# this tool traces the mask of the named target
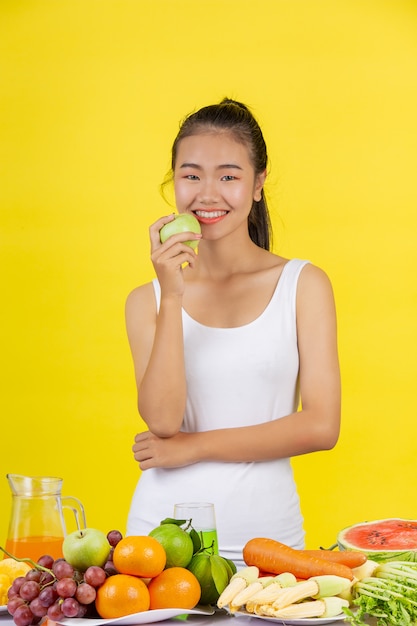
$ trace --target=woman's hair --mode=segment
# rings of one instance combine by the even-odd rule
[[[256,175],[260,174],[266,170],[268,161],[266,145],[260,128],[256,120],[248,108],[240,102],[225,98],[218,104],[206,106],[186,117],[182,124],[172,147],[171,176],[174,172],[178,146],[182,139],[208,131],[227,131],[233,134],[234,138],[247,147]],[[259,202],[254,200],[248,218],[248,229],[251,240],[260,247],[270,251],[272,244],[272,227],[263,188]]]

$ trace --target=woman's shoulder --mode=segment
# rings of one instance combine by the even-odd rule
[[[328,275],[325,270],[307,260],[293,259],[292,262],[299,262],[301,265],[300,270],[300,284],[318,284],[330,284],[330,280]]]
[[[297,299],[299,303],[311,303],[312,300],[318,301],[322,298],[333,298],[333,289],[328,275],[324,270],[307,259],[297,258],[292,258],[288,259],[283,259],[284,263],[282,268],[280,282],[288,283],[296,286],[297,294]]]
[[[132,311],[137,314],[140,311],[145,312],[143,311],[155,312],[156,301],[155,300],[155,289],[154,288],[153,281],[137,286],[127,295],[125,307],[127,316]]]
[[[258,257],[252,260],[252,269],[254,274],[269,276],[285,276],[285,280],[289,280],[298,284],[298,288],[303,290],[309,288],[314,289],[331,285],[328,275],[324,270],[307,259],[299,257],[292,257],[288,258],[279,255],[274,252],[263,250],[258,250]]]
[[[319,302],[323,300],[333,301],[333,288],[328,274],[320,267],[308,261],[301,269],[298,282],[298,300],[301,305],[303,303],[310,306],[312,302]]]

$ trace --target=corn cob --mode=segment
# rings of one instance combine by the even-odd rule
[[[378,566],[378,563],[369,559],[365,563],[358,567],[351,569],[354,575],[354,579],[351,586],[336,595],[349,601],[350,605],[353,601],[354,597],[354,584],[364,579],[365,578],[373,576],[375,571]]]
[[[369,559],[362,565],[352,569],[354,576],[354,582],[359,581],[366,577],[371,577],[374,573],[377,567],[378,567],[378,563]]]
[[[222,608],[230,604],[235,596],[253,582],[259,578],[259,569],[255,566],[249,566],[239,571],[231,577],[229,583],[221,594],[217,602],[218,608]]]
[[[295,619],[321,617],[334,617],[340,614],[344,607],[348,607],[350,602],[338,597],[325,597],[321,599],[291,604],[283,608],[278,609],[269,604],[260,606],[257,613],[259,615],[284,619]]]
[[[294,586],[297,582],[297,580],[294,574],[289,572],[285,572],[276,576],[274,580],[280,584],[282,588],[290,587]]]
[[[256,613],[255,609],[257,605],[265,604],[269,604],[276,600],[280,593],[288,587],[291,587],[297,584],[296,578],[293,574],[286,572],[274,577],[271,583],[266,587],[255,594],[246,602],[246,611],[250,613]]]
[[[278,584],[271,584],[266,588],[258,593],[247,601],[245,608],[248,613],[257,613],[257,607],[264,605],[272,605],[277,599],[285,590]]]
[[[273,602],[273,607],[279,609],[302,600],[309,598],[319,599],[326,597],[335,596],[350,588],[352,583],[349,579],[332,575],[325,575],[321,576],[312,577],[305,581],[299,582],[292,587],[285,589]]]
[[[246,588],[236,594],[236,596],[230,601],[229,606],[231,612],[234,612],[244,605],[250,600],[250,598],[273,582],[275,577],[269,576],[265,576],[259,578],[253,582],[249,584]]]
[[[354,590],[353,584],[351,587],[345,590],[338,594],[337,593],[337,597],[343,598],[349,602],[349,605],[353,602],[354,596],[353,594]]]

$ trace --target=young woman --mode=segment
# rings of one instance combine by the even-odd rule
[[[261,129],[246,105],[227,98],[218,104],[205,107],[185,119],[172,148],[172,175],[178,212],[194,214],[201,226],[201,236],[191,233],[175,234],[162,244],[159,233],[163,225],[175,218],[171,215],[158,219],[150,228],[151,256],[157,279],[134,290],[126,301],[126,324],[135,368],[139,412],[148,429],[136,435],[133,451],[142,473],[131,504],[127,534],[146,534],[164,518],[172,515],[175,502],[209,501],[215,504],[220,553],[242,567],[242,547],[253,536],[273,538],[298,549],[304,546],[303,522],[290,462],[290,457],[333,448],[340,433],[340,382],[337,350],[335,306],[331,286],[325,272],[304,260],[283,258],[270,252],[270,222],[263,188],[267,171],[267,152]],[[199,241],[198,255],[185,241],[192,239]]]

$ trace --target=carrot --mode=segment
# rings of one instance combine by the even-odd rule
[[[303,550],[297,550],[275,540],[266,538],[253,538],[246,543],[243,549],[243,558],[247,566],[256,566],[262,571],[269,572],[276,575],[286,572],[290,572],[298,578],[307,579],[312,576],[325,575],[335,575],[353,580],[354,576],[351,568],[343,564],[331,561],[311,555],[305,554]]]
[[[320,558],[334,562],[343,564],[351,568],[355,568],[364,564],[367,560],[367,555],[361,551],[351,550],[334,551],[323,549],[319,549],[315,550],[303,550],[302,553],[318,558]]]

